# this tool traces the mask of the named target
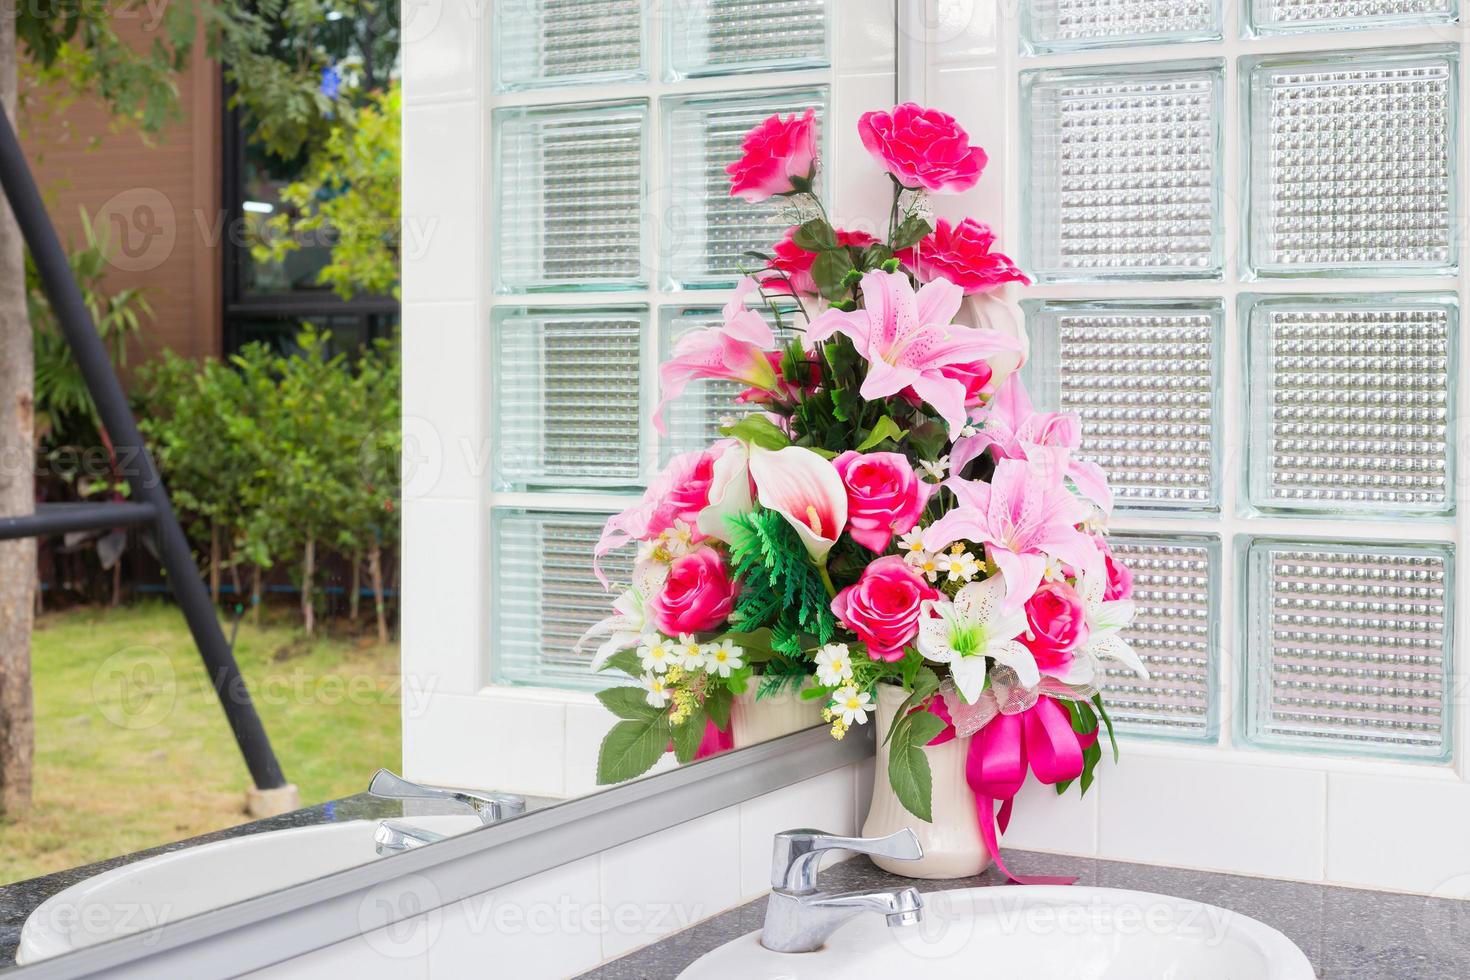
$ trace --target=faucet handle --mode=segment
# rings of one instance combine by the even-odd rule
[[[774,839],[772,870],[772,887],[796,894],[816,891],[818,867],[822,851],[844,849],[864,854],[902,860],[918,860],[924,855],[917,837],[911,829],[904,828],[887,836],[877,838],[845,837],[811,829],[795,829],[778,833]]]
[[[460,791],[411,782],[385,769],[380,769],[373,777],[368,788],[368,794],[389,799],[440,799],[461,804],[475,811],[485,825],[525,812],[526,803],[524,797],[504,793]]]

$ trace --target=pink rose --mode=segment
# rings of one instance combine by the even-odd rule
[[[818,255],[796,244],[792,239],[797,226],[789,227],[782,239],[773,246],[773,256],[768,268],[784,273],[784,277],[770,276],[762,284],[773,292],[789,293],[792,285],[799,293],[816,294],[820,292],[810,272]],[[864,248],[877,242],[876,238],[866,232],[834,229],[835,239],[840,246]]]
[[[879,554],[887,549],[893,535],[906,533],[916,525],[934,486],[918,479],[912,466],[902,454],[886,452],[864,454],[849,450],[838,456],[833,462],[847,490],[849,529],[854,541]]]
[[[1028,628],[1020,641],[1032,652],[1041,673],[1062,676],[1070,668],[1074,653],[1088,640],[1089,630],[1085,620],[1085,606],[1075,589],[1063,582],[1050,582],[1042,585],[1024,605]]]
[[[732,610],[737,591],[719,554],[710,548],[700,548],[673,561],[668,575],[661,589],[649,602],[648,611],[655,624],[665,635],[676,636],[682,633],[697,633],[714,629],[724,623]]]
[[[913,268],[921,282],[944,278],[960,286],[966,294],[986,293],[1010,281],[1029,285],[1031,281],[1007,255],[992,250],[997,237],[988,225],[968,218],[953,226],[944,218],[936,220],[935,230],[915,247],[896,253],[904,264]]]
[[[1105,539],[1098,537],[1097,542],[1103,554],[1107,578],[1102,601],[1128,600],[1133,597],[1133,576],[1131,570],[1122,562],[1116,559]]]
[[[731,195],[753,203],[796,191],[797,180],[809,184],[814,177],[817,154],[817,130],[814,109],[808,109],[801,117],[794,114],[783,120],[778,112],[756,126],[745,136],[742,146],[744,153],[742,158],[725,168],[731,180]]]
[[[887,112],[868,112],[859,119],[858,129],[863,145],[902,186],[913,189],[923,188],[935,193],[959,193],[974,187],[988,159],[984,150],[970,145],[968,135],[952,116],[938,110],[923,108],[913,103],[904,103]]]
[[[906,565],[902,557],[894,555],[877,559],[866,567],[857,583],[842,590],[832,601],[831,608],[835,615],[867,645],[869,658],[890,662],[903,658],[903,647],[917,635],[921,602],[938,598],[939,592]]]

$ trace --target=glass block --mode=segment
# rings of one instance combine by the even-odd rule
[[[670,80],[695,76],[801,68],[820,68],[830,65],[828,3],[824,0],[708,0],[696,3],[672,3],[663,8],[669,63],[664,74]]]
[[[750,249],[768,253],[788,225],[777,218],[777,206],[771,202],[752,204],[731,196],[726,165],[740,158],[743,138],[752,127],[774,114],[789,116],[815,107],[819,124],[825,120],[828,97],[826,86],[752,94],[667,98],[663,101],[664,131],[671,184],[666,201],[667,212],[657,219],[668,289],[731,286],[745,270],[759,267],[760,261],[742,254]]]
[[[1131,670],[1109,667],[1104,694],[1109,713],[1119,730],[1144,735],[1213,741],[1217,735],[1217,667],[1220,566],[1220,539],[1215,536],[1116,534],[1108,535],[1112,552],[1132,570],[1136,617],[1124,636],[1146,665],[1151,678],[1141,681]]]
[[[1454,413],[1450,379],[1455,376],[1457,306],[1454,294],[1244,297],[1241,314],[1249,332],[1249,488],[1252,505],[1262,510],[1320,512],[1362,516],[1448,514],[1453,512]]]
[[[1453,23],[1458,17],[1459,0],[1246,0],[1245,7],[1249,21],[1248,30],[1255,35],[1308,31],[1356,30]]]
[[[1157,66],[1031,71],[1022,73],[1023,172],[1031,176],[1022,189],[1027,270],[1041,280],[1057,282],[1144,278],[1218,278],[1222,269],[1221,196],[1221,122],[1222,62],[1211,60]]]
[[[1457,268],[1455,168],[1456,54],[1452,47],[1438,46],[1366,54],[1248,59],[1242,64],[1249,90],[1246,132],[1249,213],[1246,222],[1249,271],[1262,276],[1452,275]]]
[[[629,486],[639,482],[643,463],[642,436],[645,413],[640,394],[641,350],[648,314],[646,308],[591,310],[556,308],[497,307],[492,328],[494,350],[493,423],[496,484],[503,489],[543,486],[566,487]]]
[[[646,284],[643,238],[643,204],[647,194],[645,169],[648,104],[642,101],[496,110],[493,114],[497,291],[503,292],[636,288]]]
[[[1219,412],[1218,389],[1222,308],[1218,300],[1192,302],[1156,301],[1118,302],[1029,302],[1022,304],[1034,343],[1026,370],[1039,407],[1077,413],[1083,426],[1082,456],[1105,469],[1119,509],[1208,511],[1218,507]]]
[[[496,0],[494,21],[496,89],[503,92],[550,86],[646,78],[642,0]]]
[[[674,455],[703,448],[721,437],[719,429],[725,419],[737,419],[759,409],[755,406],[738,403],[735,398],[746,388],[737,382],[711,379],[692,382],[664,411],[668,435],[663,442],[661,457],[665,463]],[[678,307],[660,310],[660,364],[667,360],[678,337],[691,330],[719,326],[723,321],[722,310],[717,307]],[[771,324],[778,343],[784,344],[792,335],[793,319],[784,314],[779,329],[769,311],[762,312]]]
[[[1256,538],[1242,544],[1245,602],[1245,652],[1238,735],[1254,745],[1443,761],[1451,752],[1451,624],[1452,552],[1448,546],[1431,544],[1391,545],[1375,542],[1335,543]]]
[[[1051,0],[1034,0],[1021,6],[1023,39],[1028,53],[1048,53],[1111,46],[1220,39],[1222,35],[1220,0]]]
[[[493,683],[552,687],[573,690],[600,690],[616,682],[617,674],[594,674],[588,669],[596,644],[581,654],[573,648],[587,629],[610,614],[613,595],[603,590],[592,569],[593,550],[609,513],[549,512],[498,508],[492,511],[492,621],[491,675]],[[631,582],[634,548],[623,548],[605,557],[602,569],[612,583]]]

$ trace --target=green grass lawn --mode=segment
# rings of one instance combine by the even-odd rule
[[[249,777],[178,608],[152,602],[113,610],[83,610],[44,616],[32,641],[36,728],[34,808],[20,820],[0,820],[0,884],[41,875],[245,822],[243,807]],[[261,627],[241,626],[235,652],[287,778],[300,787],[303,806],[361,791],[377,767],[398,768],[401,756],[398,648],[341,635],[307,641],[290,621],[268,622]]]

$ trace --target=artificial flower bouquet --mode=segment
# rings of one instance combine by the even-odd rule
[[[746,135],[743,158],[729,166],[733,196],[776,202],[787,231],[740,284],[718,327],[685,333],[660,371],[663,391],[653,422],[662,433],[664,407],[695,379],[728,379],[745,386],[737,400],[757,410],[726,423],[713,446],[674,458],[635,506],[609,519],[595,556],[636,541],[636,567],[607,618],[587,635],[601,640],[592,666],[624,672],[638,683],[602,691],[601,702],[620,719],[602,743],[598,779],[606,784],[640,775],[670,749],[683,761],[717,750],[729,727],[731,699],[753,687],[758,698],[785,692],[820,701],[834,738],[869,720],[881,684],[897,685],[906,696],[882,747],[893,792],[915,818],[931,820],[931,776],[922,746],[973,735],[969,777],[977,798],[1010,800],[1030,770],[1061,790],[1078,778],[1085,793],[1100,755],[1097,732],[1108,721],[1099,689],[1108,660],[1145,672],[1120,634],[1133,616],[1130,575],[1101,536],[1112,502],[1104,474],[1078,456],[1080,425],[1074,416],[1034,411],[1017,369],[1025,354],[1022,338],[992,326],[979,300],[1006,283],[1028,283],[982,222],[932,220],[931,195],[965,191],[977,182],[987,159],[950,115],[907,103],[860,119],[861,141],[892,178],[885,237],[834,227],[813,189],[819,163],[814,115],[769,118]]]

